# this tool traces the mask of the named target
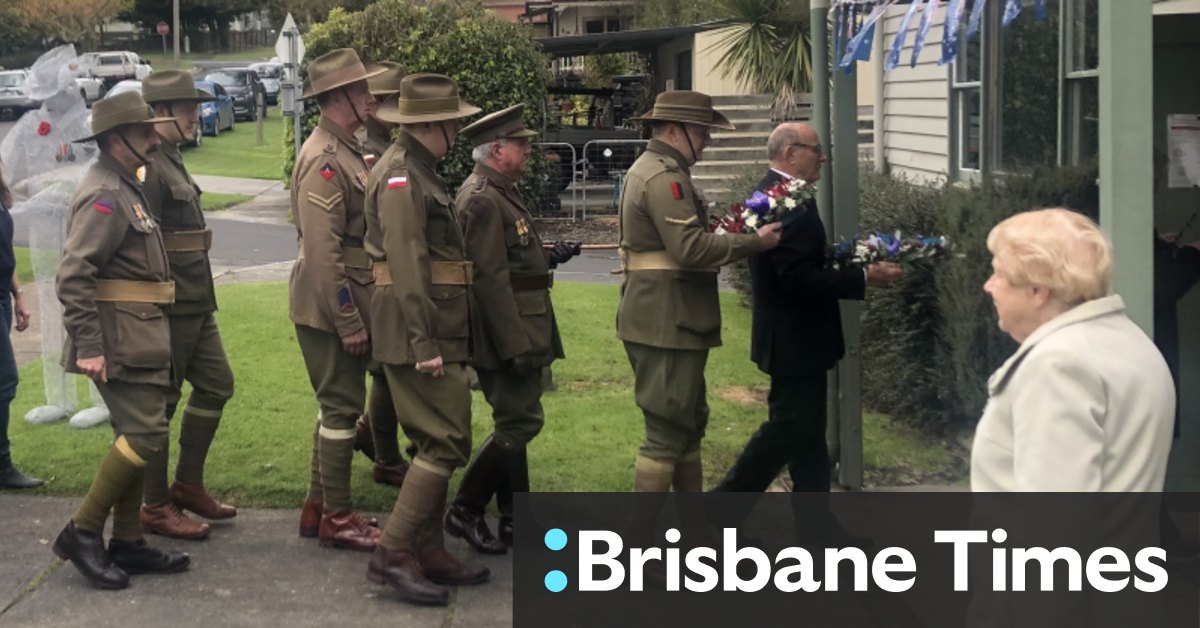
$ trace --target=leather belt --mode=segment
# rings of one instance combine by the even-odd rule
[[[553,284],[553,274],[549,273],[541,275],[510,275],[510,283],[514,291],[532,291],[549,289]]]
[[[431,285],[458,285],[467,286],[473,284],[473,263],[469,261],[430,261]],[[383,287],[393,285],[390,269],[385,260],[374,264],[372,268],[376,287]]]
[[[720,268],[687,268],[682,266],[677,262],[664,250],[641,252],[631,251],[622,247],[619,251],[623,269],[629,271],[670,270],[692,272],[718,272]]]
[[[173,281],[159,282],[112,279],[97,279],[96,284],[96,289],[93,299],[97,301],[111,301],[134,302],[161,304],[172,304],[175,300],[175,285]]]
[[[373,269],[373,262],[370,256],[364,248],[343,245],[341,249],[342,253],[342,262],[345,267],[369,270]],[[298,259],[302,260],[305,259],[304,249],[301,243],[298,255]]]
[[[211,249],[212,239],[212,232],[209,228],[200,230],[163,231],[162,235],[165,248],[167,252],[182,252],[207,251]]]

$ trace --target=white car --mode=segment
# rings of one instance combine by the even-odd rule
[[[22,69],[0,71],[0,116],[7,114],[12,117],[18,117],[27,110],[37,109],[41,106],[41,102],[33,98],[28,87],[28,72]]]
[[[89,106],[96,101],[102,98],[105,94],[103,80],[91,76],[75,77],[75,82],[78,89],[86,104]]]

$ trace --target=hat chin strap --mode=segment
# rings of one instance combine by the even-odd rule
[[[357,108],[354,104],[348,92],[344,86],[343,86],[338,89],[343,95],[351,109],[356,119],[360,125],[365,124],[365,120],[360,114]]]
[[[173,111],[173,103],[167,103],[166,108],[168,113],[172,118],[172,123],[177,130],[181,142],[187,140],[187,138],[182,128],[179,124],[178,120]]]
[[[123,132],[119,131],[114,131],[114,132],[131,153],[139,159],[142,165],[148,165],[151,163],[149,159],[130,144]]]
[[[445,149],[447,155],[451,151],[452,143],[447,133],[446,128],[445,121],[440,121],[437,123],[442,134],[445,142]]]
[[[685,124],[681,122],[676,122],[677,126],[679,127],[685,138],[692,154],[692,163],[694,164],[698,161],[698,157],[691,139]]]

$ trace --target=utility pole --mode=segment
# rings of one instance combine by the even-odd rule
[[[173,23],[174,37],[173,41],[174,47],[174,61],[178,63],[180,55],[180,0],[173,0]]]

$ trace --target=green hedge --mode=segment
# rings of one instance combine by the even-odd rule
[[[358,13],[338,8],[331,12],[329,18],[305,35],[306,63],[334,49],[345,47],[354,48],[365,61],[394,61],[404,64],[409,73],[426,72],[445,74],[458,80],[461,97],[489,113],[520,103],[525,103],[525,122],[531,128],[542,129],[548,80],[548,59],[535,46],[527,29],[503,20],[477,2],[463,2],[459,0],[429,0],[418,5],[407,0],[379,0]],[[473,168],[469,145],[460,139],[450,155],[438,165],[453,193]],[[529,168],[520,184],[525,199],[537,199],[543,196],[548,170],[536,150]],[[293,136],[290,125],[284,140],[285,177],[291,180]],[[305,112],[305,134],[315,127],[318,113],[315,102],[309,102]],[[307,66],[301,72],[306,77]]]
[[[985,236],[1002,219],[1028,209],[1060,205],[1082,207],[1096,175],[1094,167],[1077,168],[1047,168],[1001,178],[985,186],[942,185],[927,186],[875,173],[867,167],[860,174],[860,213],[863,231],[900,230],[908,234],[948,235],[956,258],[909,267],[904,278],[891,286],[870,289],[862,320],[863,400],[868,407],[922,427],[949,433],[975,424],[987,400],[986,379],[1015,349],[1015,343],[997,328],[993,305],[981,288],[991,271]],[[742,270],[734,269],[731,282],[746,298],[749,287]]]

